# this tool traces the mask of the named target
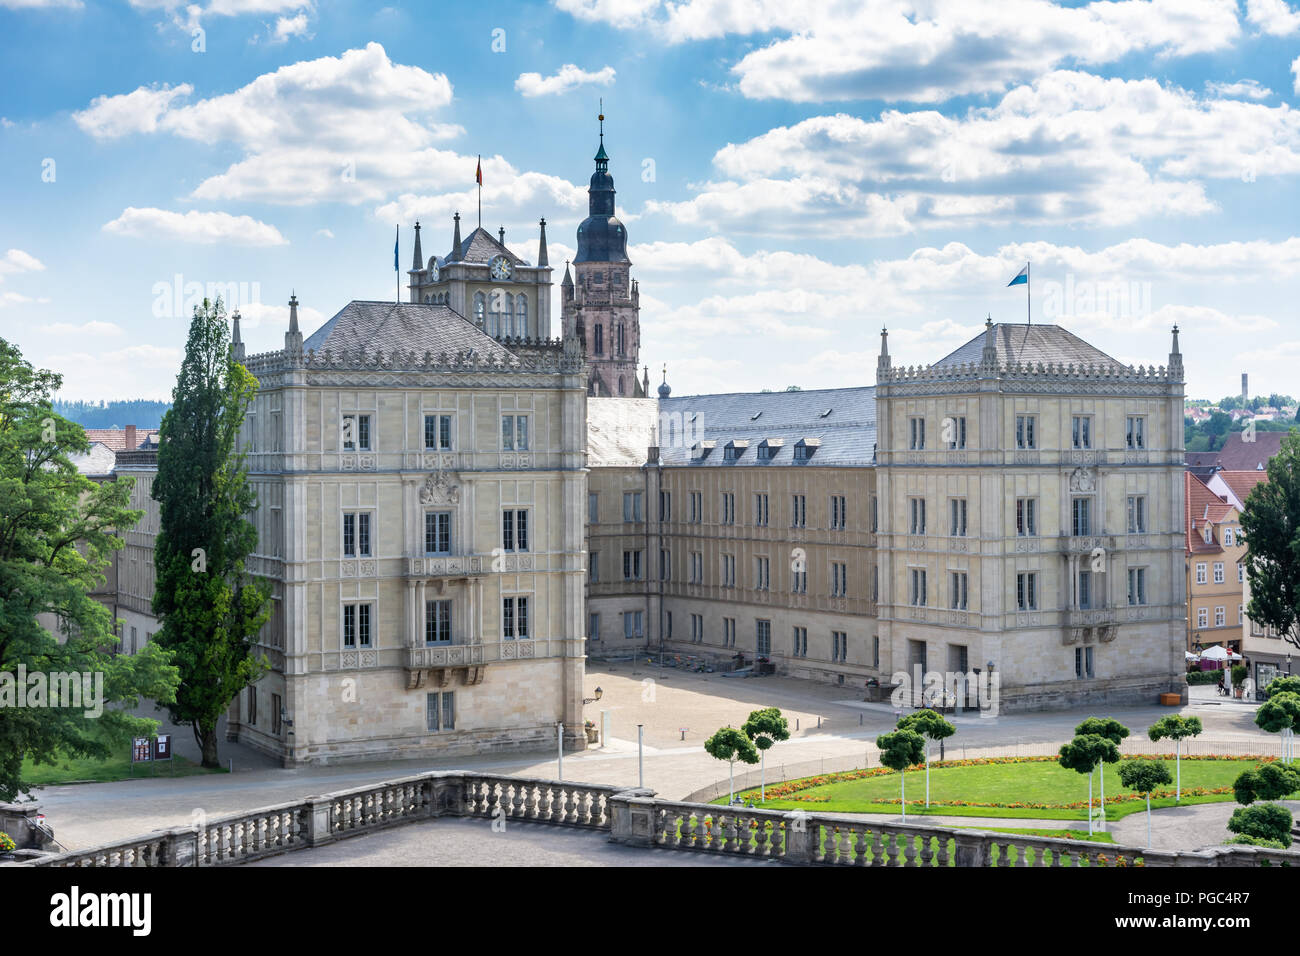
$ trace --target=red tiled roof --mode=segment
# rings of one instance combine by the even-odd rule
[[[1190,471],[1185,471],[1186,530],[1186,547],[1188,553],[1199,553],[1222,552],[1222,547],[1216,538],[1209,543],[1204,540],[1203,531],[1205,520],[1217,525],[1235,511],[1235,507],[1218,496]]]
[[[1240,501],[1244,504],[1248,495],[1257,484],[1267,481],[1267,473],[1258,471],[1225,471],[1218,472],[1219,477],[1229,486]]]
[[[86,428],[85,432],[87,439],[92,443],[98,442],[115,451],[135,450],[126,448],[126,431],[122,429],[96,429]],[[136,449],[148,440],[156,441],[159,429],[152,429],[136,428]]]
[[[1282,441],[1288,433],[1277,431],[1256,431],[1254,442],[1242,442],[1242,432],[1232,432],[1221,450],[1206,452],[1186,452],[1186,462],[1189,467],[1203,469],[1216,466],[1226,471],[1261,471],[1260,465],[1267,466],[1267,462],[1278,453]]]

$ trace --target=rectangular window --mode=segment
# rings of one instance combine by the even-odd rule
[[[448,600],[433,600],[426,601],[425,640],[426,644],[450,643],[451,639],[452,619],[452,602]]]
[[[659,498],[659,522],[665,522],[671,521],[671,492],[665,491],[660,491]]]
[[[721,556],[722,564],[722,587],[735,588],[735,559],[734,555],[725,554]]]
[[[588,522],[593,525],[599,523],[599,493],[591,492],[588,495]]]
[[[671,580],[671,567],[672,563],[670,550],[661,548],[659,552],[659,580],[667,581]]]
[[[1127,496],[1127,525],[1129,534],[1145,534],[1147,529],[1146,502],[1146,496]]]
[[[1146,592],[1145,568],[1129,568],[1128,573],[1128,604],[1132,606],[1144,605],[1147,603]]]
[[[1198,627],[1204,628],[1208,626],[1208,608],[1203,607],[1198,609]]]
[[[792,593],[806,593],[807,589],[807,574],[806,570],[792,570],[791,577],[791,589]]]
[[[807,628],[795,626],[793,629],[793,645],[792,656],[799,657],[803,657],[807,655]]]
[[[1091,416],[1083,416],[1077,415],[1072,417],[1072,448],[1081,450],[1092,448],[1091,439],[1091,428],[1092,420]]]
[[[831,594],[835,597],[844,597],[847,593],[847,564],[839,562],[832,562],[831,566],[832,576],[832,589]]]
[[[1197,584],[1203,585],[1208,582],[1207,569],[1207,564],[1203,562],[1197,562],[1195,572],[1195,579]]]
[[[735,510],[734,493],[722,493],[721,497],[722,513],[721,523],[725,525],[733,525],[735,522]]]
[[[623,613],[624,625],[625,639],[641,639],[643,636],[643,612],[639,611],[628,611]]]
[[[912,450],[924,450],[925,444],[925,422],[924,418],[914,417],[910,419],[910,439],[909,448]]]
[[[909,533],[915,535],[922,535],[926,534],[925,498],[909,498]]]
[[[1090,679],[1094,677],[1094,648],[1090,646],[1075,649],[1075,658],[1076,678],[1081,679],[1086,678]]]
[[[968,577],[967,572],[950,572],[950,610],[967,610],[967,585]]]
[[[950,536],[967,536],[967,498],[952,498],[950,502]]]
[[[1237,562],[1237,577],[1239,583],[1243,583],[1246,579],[1245,565],[1241,562]]]
[[[769,590],[770,580],[770,563],[768,557],[755,557],[755,589],[764,591]]]
[[[879,566],[872,566],[872,575],[871,598],[872,602],[879,602]]]
[[[343,605],[343,648],[372,647],[371,636],[371,605],[367,603],[356,604],[350,603]]]
[[[529,638],[529,598],[522,596],[503,598],[502,631],[503,639],[508,640]]]
[[[640,522],[643,520],[642,513],[642,492],[625,492],[623,496],[623,520],[626,522]]]
[[[1076,497],[1071,500],[1072,514],[1072,536],[1088,536],[1092,534],[1091,525],[1091,498]]]
[[[840,631],[832,631],[832,660],[836,662],[842,662],[846,661],[847,655],[847,633]]]
[[[878,501],[878,497],[873,495],[871,501],[870,529],[872,533],[878,532],[879,523],[878,520],[879,514]]]
[[[1036,536],[1037,532],[1036,519],[1036,498],[1016,498],[1016,528],[1017,536],[1023,537]]]
[[[702,492],[696,491],[690,492],[690,519],[691,523],[700,524],[703,519]]]
[[[690,583],[695,584],[703,584],[703,556],[702,552],[697,551],[690,553]]]
[[[736,626],[736,622],[734,618],[723,618],[724,629],[723,642],[723,647],[735,647]]]
[[[501,437],[503,450],[512,451],[526,451],[529,447],[528,415],[503,415]]]
[[[255,726],[257,718],[257,692],[255,687],[249,685],[247,696],[247,702],[248,722],[250,726]]]
[[[841,495],[833,495],[831,498],[831,522],[830,527],[834,530],[842,530],[846,528],[847,520],[847,508],[846,497]]]
[[[801,528],[806,526],[806,495],[796,494],[792,496],[792,510],[791,527]]]
[[[282,727],[283,711],[282,699],[279,694],[271,694],[271,713],[272,733],[276,735],[280,735]]]
[[[1145,428],[1145,416],[1128,416],[1126,420],[1126,448],[1131,449],[1146,449]]]
[[[600,579],[599,570],[599,563],[600,552],[594,551],[589,553],[588,574],[588,584],[594,584],[599,583]]]
[[[880,640],[878,636],[873,636],[872,643],[872,667],[878,669],[880,665],[880,657],[879,653],[880,647]]]
[[[525,552],[529,550],[528,535],[528,511],[523,509],[516,510],[506,510],[502,512],[502,548],[506,551],[512,551]]]
[[[642,577],[642,560],[643,552],[640,550],[625,550],[623,553],[623,568],[625,580],[640,580]]]
[[[429,555],[447,555],[451,553],[451,523],[452,515],[448,512],[425,512],[425,553]]]
[[[367,512],[348,512],[343,514],[343,553],[345,557],[371,557],[371,515]]]
[[[1226,623],[1226,608],[1223,606],[1215,606],[1215,627],[1223,627]]]
[[[1091,571],[1083,570],[1078,572],[1076,589],[1077,605],[1078,609],[1091,609],[1093,605],[1093,584]]]
[[[927,593],[926,570],[912,568],[910,572],[909,603],[916,607],[924,607],[927,603]]]
[[[691,614],[692,636],[692,643],[702,643],[704,634],[704,620],[703,615],[697,614]]]
[[[771,653],[771,622],[768,620],[758,620],[756,623],[756,643],[755,648],[756,656],[761,657],[769,657]]]
[[[950,434],[945,438],[948,450],[961,450],[966,448],[967,442],[967,419],[963,416],[957,416],[946,419],[944,425],[945,429],[950,429]]]
[[[354,451],[359,450],[371,450],[371,415],[349,414],[342,417],[342,446],[344,450]]]
[[[452,446],[452,416],[430,414],[424,416],[424,446],[426,450],[450,450]]]
[[[1038,447],[1036,441],[1036,416],[1030,415],[1016,415],[1016,448],[1021,449],[1034,449]]]
[[[1038,591],[1037,584],[1037,572],[1023,572],[1017,574],[1017,607],[1019,611],[1030,611],[1038,609],[1037,596]]]
[[[455,718],[454,692],[444,692],[440,693],[427,693],[426,698],[426,713],[427,731],[432,732],[449,731],[455,729]]]
[[[589,613],[588,640],[600,640],[600,617],[599,613]]]
[[[1213,575],[1214,583],[1221,584],[1225,582],[1225,577],[1224,562],[1214,562],[1213,567]]]
[[[768,525],[769,509],[768,495],[764,493],[755,493],[754,498],[755,527],[764,527]]]
[[[1234,529],[1230,528],[1225,528],[1223,533],[1224,535],[1224,544],[1227,548],[1233,546],[1234,542]]]

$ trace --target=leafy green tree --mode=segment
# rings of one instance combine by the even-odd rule
[[[1254,487],[1245,501],[1245,508],[1240,517],[1242,536],[1247,546],[1244,562],[1251,592],[1247,613],[1251,619],[1274,629],[1289,643],[1300,649],[1300,562],[1296,559],[1300,551],[1300,435],[1293,431],[1281,441],[1279,452],[1267,463],[1267,479]]]
[[[1120,768],[1119,775],[1123,786],[1144,796],[1146,803],[1148,830],[1147,846],[1151,847],[1151,812],[1150,799],[1151,793],[1159,787],[1173,781],[1165,763],[1149,758],[1139,758],[1127,762]]]
[[[789,740],[788,721],[783,716],[778,708],[772,707],[751,712],[741,729],[759,750],[761,766],[760,791],[760,801],[765,803],[765,759],[766,751],[779,741]]]
[[[1287,691],[1271,694],[1256,711],[1255,722],[1260,728],[1270,733],[1279,733],[1283,735],[1283,753],[1285,762],[1290,762],[1291,756],[1289,744],[1296,728],[1300,726],[1300,695]]]
[[[1233,785],[1234,795],[1238,803],[1248,805],[1258,800],[1268,801],[1283,799],[1300,788],[1300,772],[1288,766],[1274,763],[1266,763],[1257,768],[1246,771],[1239,775]]]
[[[173,698],[178,676],[162,649],[149,642],[137,655],[111,655],[118,640],[110,610],[88,595],[104,581],[103,571],[122,542],[115,531],[134,526],[142,513],[128,508],[132,480],[122,479],[96,484],[80,474],[69,456],[90,450],[83,428],[54,413],[51,400],[63,382],[58,373],[35,369],[12,344],[0,338],[0,799],[11,800],[31,786],[21,778],[24,759],[47,764],[70,756],[106,759],[135,736],[155,733],[157,721],[130,715],[142,696],[165,702]],[[30,675],[77,675],[77,686],[105,707],[83,696],[78,706],[18,706],[16,696],[30,688],[17,682],[20,666]],[[57,636],[41,625],[40,614],[57,620]]]
[[[956,733],[956,728],[939,713],[929,708],[925,708],[913,712],[901,718],[897,724],[898,729],[910,729],[922,735],[926,739],[925,754],[926,780],[926,808],[930,806],[930,750],[932,742],[946,739]]]
[[[1268,696],[1283,693],[1293,693],[1300,697],[1300,676],[1284,675],[1275,678],[1269,682],[1265,689]]]
[[[720,729],[704,743],[704,750],[716,759],[727,761],[729,765],[729,803],[735,803],[734,785],[734,766],[737,760],[753,765],[760,762],[759,753],[754,744],[744,732],[728,726]]]
[[[1291,832],[1293,820],[1291,812],[1279,804],[1273,803],[1264,803],[1251,806],[1238,808],[1233,813],[1227,825],[1228,831],[1257,840],[1277,841],[1284,848],[1290,848],[1292,840]]]
[[[256,530],[247,517],[257,505],[236,438],[258,384],[248,371],[232,358],[224,308],[219,300],[195,307],[182,367],[173,394],[173,404],[162,420],[157,476],[151,493],[160,504],[160,527],[155,546],[156,582],[153,607],[163,626],[154,639],[174,653],[182,681],[169,711],[174,722],[191,725],[206,767],[219,767],[216,722],[236,694],[267,670],[265,658],[253,658],[252,642],[270,614],[268,581],[248,576],[244,561],[257,545]]]
[[[909,728],[903,728],[878,736],[876,742],[882,765],[900,772],[900,787],[902,818],[906,822],[905,774],[908,767],[920,763],[925,755],[925,738],[914,730]]]
[[[1111,739],[1094,734],[1077,735],[1071,742],[1060,747],[1059,763],[1063,768],[1089,775],[1088,822],[1088,831],[1090,835],[1093,831],[1092,792],[1092,774],[1097,767],[1104,762],[1117,762],[1120,758],[1118,747]]]
[[[1204,730],[1200,717],[1184,717],[1180,715],[1171,714],[1158,719],[1148,730],[1149,739],[1154,743],[1162,739],[1173,739],[1176,744],[1176,802],[1181,802],[1181,748],[1183,739],[1197,736]]]
[[[1119,721],[1109,718],[1089,717],[1075,727],[1075,736],[1095,734],[1111,740],[1118,747],[1130,734],[1129,729]],[[1104,766],[1100,776],[1100,793],[1101,815],[1104,822],[1106,816],[1105,781]]]

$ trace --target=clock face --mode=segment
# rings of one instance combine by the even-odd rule
[[[430,281],[434,282],[438,282],[440,278],[440,267],[438,261],[435,259],[430,262],[428,273]]]
[[[499,255],[491,260],[489,264],[489,271],[492,278],[498,280],[507,280],[511,278],[512,272],[512,265],[510,261],[503,256]]]

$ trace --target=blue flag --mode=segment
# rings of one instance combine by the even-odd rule
[[[1008,283],[1008,287],[1020,284],[1027,284],[1028,280],[1028,264]]]
[[[397,226],[397,231],[395,239],[394,254],[394,267],[395,271],[400,271],[399,266],[399,254],[398,256],[399,248],[400,226]]]

